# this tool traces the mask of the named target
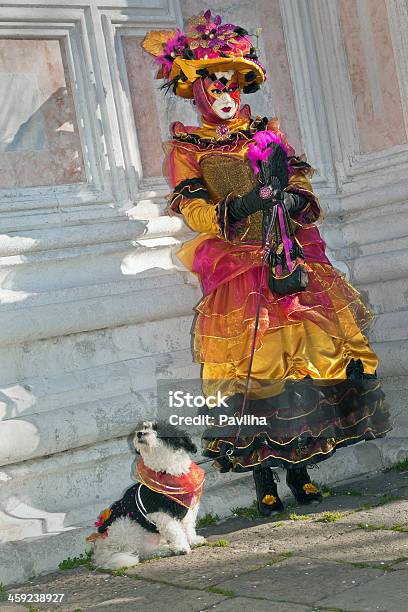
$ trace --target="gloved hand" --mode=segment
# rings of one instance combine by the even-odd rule
[[[259,195],[262,185],[257,185],[251,192],[230,202],[228,209],[228,220],[233,223],[238,221],[257,211],[261,210],[265,211],[273,207],[277,201],[283,201],[287,209],[289,214],[293,214],[303,209],[307,204],[307,200],[305,196],[298,194],[285,192],[278,189],[274,190],[269,198],[264,199]]]
[[[228,210],[228,215],[229,221],[233,223],[242,219],[260,210],[266,210],[275,205],[277,199],[280,199],[282,192],[279,190],[273,190],[271,194],[268,198],[262,198],[259,193],[263,186],[259,184],[251,191],[243,196],[237,198],[233,201],[229,203]]]

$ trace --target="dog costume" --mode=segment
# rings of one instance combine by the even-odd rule
[[[95,525],[99,534],[107,534],[109,526],[117,519],[125,516],[138,523],[145,529],[153,533],[159,533],[155,523],[148,519],[148,515],[155,512],[164,512],[179,520],[183,519],[187,514],[188,510],[194,508],[199,502],[202,493],[205,476],[204,470],[192,462],[188,473],[176,476],[162,472],[156,472],[145,465],[141,457],[137,464],[136,476],[139,482],[127,489],[122,498],[114,503],[100,514]]]

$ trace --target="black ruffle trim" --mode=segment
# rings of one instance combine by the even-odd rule
[[[206,200],[210,200],[210,196],[201,179],[199,178],[191,178],[181,181],[175,188],[173,194],[176,195],[180,195],[186,198],[191,199],[200,198]]]
[[[202,149],[207,148],[218,142],[223,145],[232,144],[238,140],[242,139],[247,140],[251,140],[256,132],[267,130],[268,117],[264,117],[262,118],[253,120],[249,129],[247,130],[242,130],[235,132],[219,141],[215,138],[200,138],[197,134],[183,133],[174,136],[172,139],[197,145]]]
[[[232,193],[222,200],[217,204],[217,218],[221,237],[228,241],[235,240],[238,236],[239,230],[246,226],[247,222],[245,218],[241,220],[231,223],[228,217],[228,210],[229,204],[235,199]]]
[[[204,455],[215,459],[223,471],[247,471],[258,465],[286,467],[293,464],[306,465],[316,463],[330,457],[338,448],[362,441],[383,437],[390,428],[390,416],[384,404],[384,394],[375,375],[366,374],[360,359],[352,359],[347,368],[347,379],[339,380],[324,386],[310,376],[300,380],[287,380],[284,391],[280,394],[269,398],[248,400],[245,413],[248,420],[239,427],[236,423],[221,425],[220,416],[240,417],[243,395],[237,394],[227,399],[228,407],[217,407],[201,411],[211,416],[215,424],[208,427],[202,435]],[[261,425],[250,421],[252,416],[265,417],[267,425]],[[228,450],[233,453],[231,461],[225,455]]]

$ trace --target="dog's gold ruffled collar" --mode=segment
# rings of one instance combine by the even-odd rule
[[[198,503],[202,493],[205,476],[205,471],[196,464],[192,462],[188,473],[177,476],[172,475],[165,472],[156,472],[145,465],[141,457],[137,463],[136,474],[137,480],[153,491],[158,492],[168,497],[183,506],[189,508],[194,508]]]

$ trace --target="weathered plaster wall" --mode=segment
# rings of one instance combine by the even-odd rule
[[[163,139],[161,132],[156,101],[156,92],[161,81],[152,80],[153,73],[157,72],[152,65],[151,57],[145,53],[141,46],[143,37],[126,37],[123,41],[123,47],[132,106],[141,157],[143,176],[148,177],[157,177],[161,175],[164,155],[161,144]]]
[[[201,296],[195,278],[180,267],[173,254],[191,234],[181,220],[163,215],[168,188],[162,177],[161,141],[166,138],[169,123],[177,119],[192,125],[196,120],[192,104],[160,93],[152,65],[139,49],[138,42],[149,29],[170,29],[203,6],[195,0],[110,0],[79,3],[54,0],[45,7],[34,0],[12,0],[0,10],[0,72],[26,75],[33,93],[19,105],[13,84],[8,102],[10,123],[3,108],[0,124],[0,301],[0,583],[18,581],[56,566],[60,560],[83,551],[83,539],[98,512],[130,483],[133,458],[126,439],[139,417],[156,413],[156,379],[198,376],[199,367],[191,362],[190,333],[193,306]],[[215,0],[211,8],[252,31],[263,28],[259,44],[270,77],[262,93],[246,97],[256,114],[278,115],[290,141],[320,170],[314,180],[326,217],[323,229],[333,261],[360,288],[377,315],[370,337],[381,359],[381,373],[395,420],[395,430],[386,440],[342,451],[322,466],[318,478],[332,481],[375,469],[408,454],[407,394],[408,200],[407,174],[408,16],[405,0],[307,0],[260,0],[227,6]],[[254,495],[248,476],[229,477],[209,471],[202,510],[228,513],[230,507],[250,502]],[[33,112],[36,120],[15,151],[6,148]]]
[[[365,153],[387,149],[407,142],[401,95],[398,84],[397,69],[393,50],[385,0],[338,0],[340,22],[352,87],[354,105],[359,133],[360,150]]]
[[[57,185],[84,182],[85,176],[81,146],[67,66],[64,44],[57,40],[11,39],[3,38],[0,42],[0,94],[2,101],[0,121],[0,189],[16,187],[31,187],[39,185]]]

